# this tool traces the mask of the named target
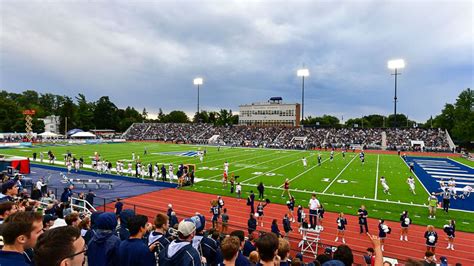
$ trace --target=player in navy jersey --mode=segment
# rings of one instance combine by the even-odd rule
[[[359,155],[361,163],[362,163],[362,166],[365,162],[365,156],[363,151],[361,151]]]
[[[321,166],[321,161],[322,159],[321,154],[318,154],[318,159],[317,157],[318,162],[318,166]]]
[[[334,148],[330,153],[330,160],[332,163],[334,156]]]
[[[450,220],[450,222],[449,224],[444,226],[444,231],[447,235],[448,239],[448,245],[446,249],[449,249],[454,250],[454,246],[455,232],[456,231],[455,226],[455,220]]]
[[[219,208],[217,200],[213,200],[212,202],[211,200],[211,205],[210,212],[212,215],[212,227],[215,229],[217,229],[218,225],[218,221],[220,214],[220,208]]]
[[[401,227],[400,241],[408,241],[408,230],[411,223],[411,219],[409,218],[408,211],[403,211],[400,217]]]
[[[431,251],[434,255],[435,254],[435,250],[438,239],[438,236],[435,230],[434,231],[434,226],[430,225],[427,226],[427,231],[425,232],[424,237],[426,239],[426,243],[427,251]]]
[[[347,219],[345,218],[343,213],[341,212],[337,218],[336,220],[337,226],[337,233],[335,241],[336,243],[339,239],[340,236],[341,238],[343,243],[346,243],[344,237],[344,235],[347,223]]]
[[[345,159],[345,155],[346,151],[345,149],[342,149],[342,153],[341,151],[343,159]]]

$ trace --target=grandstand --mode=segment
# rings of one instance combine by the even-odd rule
[[[179,143],[208,144],[233,145],[247,147],[260,147],[290,149],[301,149],[354,147],[366,149],[411,151],[444,152],[451,152],[455,148],[447,131],[440,129],[402,128],[404,129],[392,128],[367,129],[355,128],[327,129],[326,128],[300,127],[291,128],[285,127],[267,127],[237,126],[221,127],[208,124],[179,124],[157,123],[135,123],[121,136],[128,140],[152,140]]]

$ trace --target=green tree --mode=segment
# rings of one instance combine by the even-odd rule
[[[76,113],[77,107],[69,96],[64,96],[64,100],[62,104],[59,109],[58,115],[60,116],[60,123],[59,130],[61,134],[63,134],[67,131],[74,128],[76,125]],[[67,124],[66,126],[66,122],[67,120]]]
[[[169,123],[189,123],[190,121],[188,116],[182,111],[179,111],[175,110],[166,115],[166,122]]]
[[[77,127],[86,131],[95,128],[94,123],[93,125],[94,111],[94,104],[92,103],[87,102],[86,98],[83,94],[79,93],[76,99],[78,107],[77,110],[76,123]]]
[[[111,129],[118,130],[119,119],[118,114],[118,109],[115,104],[111,102],[108,96],[103,96],[95,103],[94,116],[94,124],[97,129]]]

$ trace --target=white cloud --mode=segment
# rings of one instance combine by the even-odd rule
[[[165,110],[181,109],[187,112],[194,112],[196,97],[192,79],[199,74],[205,78],[201,101],[202,107],[237,109],[239,104],[259,101],[278,95],[291,102],[300,101],[300,81],[295,75],[295,70],[304,64],[312,71],[308,81],[307,103],[320,99],[331,104],[314,103],[305,106],[305,114],[344,113],[357,116],[375,112],[391,113],[393,106],[393,81],[385,61],[393,57],[404,57],[407,63],[400,81],[400,110],[409,112],[409,116],[422,120],[441,110],[445,102],[451,102],[461,90],[473,85],[473,43],[472,2],[468,1],[361,1],[224,1],[181,1],[142,2],[110,1],[93,2],[87,1],[62,2],[2,1],[0,8],[1,17],[0,54],[0,86],[11,91],[21,91],[28,88],[39,88],[39,92],[52,92],[74,96],[81,91],[91,100],[105,94],[120,106],[132,105],[138,109],[157,110],[160,106]],[[420,96],[432,103],[420,108]]]

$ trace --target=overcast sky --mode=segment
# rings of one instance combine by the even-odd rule
[[[408,114],[411,119],[423,122],[432,115],[439,114],[445,103],[453,103],[463,88],[473,88],[474,62],[473,0],[430,1],[426,0],[376,1],[231,1],[227,0],[201,1],[46,1],[42,3],[34,1],[0,1],[1,30],[0,35],[0,88],[12,92],[19,92],[29,89],[74,97],[79,93],[85,94],[89,102],[107,94],[119,107],[133,106],[140,111],[145,107],[150,113],[156,113],[160,107],[166,112],[173,110],[183,110],[190,114],[196,111],[197,93],[192,81],[197,75],[205,78],[201,89],[201,108],[205,110],[231,109],[237,111],[240,104],[265,101],[274,96],[282,96],[285,102],[301,102],[301,78],[296,77],[296,70],[304,65],[311,73],[305,81],[305,115],[317,116],[327,114],[347,118],[376,113],[385,115],[393,113],[394,79],[387,67],[387,59],[404,58],[407,64],[398,80],[398,112]]]

